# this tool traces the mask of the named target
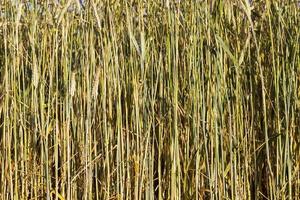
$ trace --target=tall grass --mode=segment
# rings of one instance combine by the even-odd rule
[[[29,2],[3,0],[0,5],[0,199],[94,199],[98,200],[107,199],[159,199],[300,199],[300,31],[300,11],[296,0],[250,1],[246,0],[160,1],[102,1],[98,0],[34,1]]]

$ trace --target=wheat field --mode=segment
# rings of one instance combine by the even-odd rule
[[[249,199],[300,199],[300,2],[295,0],[133,0],[1,0],[0,5],[0,200],[52,199],[59,200],[154,200]]]

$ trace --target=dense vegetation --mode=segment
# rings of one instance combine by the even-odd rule
[[[130,0],[86,0],[83,5],[78,0],[53,1],[49,0],[13,3],[8,0],[0,1],[0,199],[136,199],[180,200],[185,199],[300,199],[300,28],[299,3],[294,0],[183,0],[152,1]]]

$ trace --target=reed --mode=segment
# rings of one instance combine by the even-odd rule
[[[187,199],[300,199],[300,57],[299,6],[297,1],[286,0],[260,1],[237,0],[169,1],[122,1],[78,0],[52,1],[16,1],[4,0],[0,6],[0,199],[45,199],[49,200],[94,199],[174,200]]]

